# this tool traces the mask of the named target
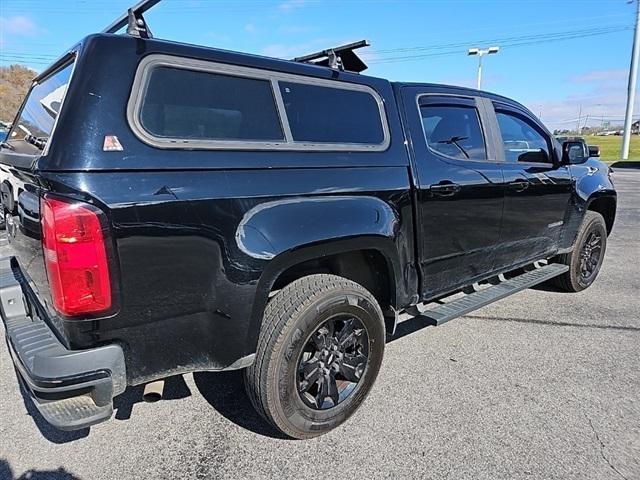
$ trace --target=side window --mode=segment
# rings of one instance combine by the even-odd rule
[[[369,151],[385,151],[390,145],[390,133],[382,97],[372,88],[363,84],[308,77],[299,75],[158,54],[153,54],[145,57],[139,64],[127,108],[127,116],[132,130],[145,143],[162,148],[229,150]]]
[[[497,118],[502,138],[505,154],[506,161],[511,162],[520,162],[551,163],[551,158],[547,138],[531,124],[522,118],[513,114],[503,111],[496,111]]]
[[[148,132],[157,137],[202,140],[236,141],[241,140],[273,141],[284,140],[284,134],[281,125],[270,81],[222,74],[166,67],[156,67],[152,71],[140,113],[140,119],[143,126]]]
[[[452,158],[464,160],[487,160],[487,154],[477,109],[471,106],[455,105],[426,105],[420,107],[422,122],[427,144],[433,151]]]
[[[368,92],[356,90],[290,82],[286,81],[278,81],[293,139],[295,142],[378,145],[384,142],[384,134],[379,107],[374,97]]]

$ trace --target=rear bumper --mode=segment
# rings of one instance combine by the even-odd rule
[[[40,413],[54,427],[64,430],[81,429],[109,419],[113,412],[113,398],[126,389],[126,375],[124,355],[121,346],[113,344],[85,350],[70,350],[64,346],[46,322],[29,313],[30,309],[24,299],[22,287],[13,270],[9,259],[1,259],[0,264],[0,315],[3,320],[8,348],[20,379]]]

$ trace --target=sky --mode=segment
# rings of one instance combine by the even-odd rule
[[[144,16],[155,37],[164,39],[283,58],[289,58],[362,39],[370,40],[372,46],[360,52],[370,66],[365,74],[401,81],[440,83],[475,87],[478,59],[467,55],[467,48],[500,46],[499,54],[483,57],[483,89],[519,100],[537,114],[549,128],[575,128],[580,111],[582,124],[598,126],[604,121],[622,125],[627,91],[627,78],[632,45],[635,6],[625,0],[237,0],[163,0]],[[0,65],[19,63],[40,71],[85,35],[102,30],[137,0],[0,0]],[[638,98],[634,117],[640,117],[640,102]]]

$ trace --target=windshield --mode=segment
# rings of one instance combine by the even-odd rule
[[[62,103],[70,78],[73,64],[70,63],[32,87],[24,104],[19,116],[14,123],[6,139],[8,147],[19,153],[32,154],[40,154],[47,142],[55,124],[55,120],[60,110]]]

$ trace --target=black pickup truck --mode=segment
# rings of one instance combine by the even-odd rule
[[[324,433],[348,419],[370,391],[382,362],[386,338],[394,336],[400,315],[409,314],[425,325],[437,325],[536,284],[549,281],[573,293],[591,286],[600,269],[616,212],[616,194],[606,165],[591,157],[572,164],[567,151],[529,110],[505,97],[471,89],[432,84],[396,83],[359,74],[362,65],[351,48],[326,50],[322,61],[318,56],[288,61],[128,35],[102,34],[89,35],[36,79],[0,151],[2,198],[10,255],[0,260],[0,307],[8,345],[20,381],[45,419],[61,429],[85,428],[112,416],[113,399],[127,388],[186,372],[244,369],[247,392],[258,412],[289,437],[306,438]]]

